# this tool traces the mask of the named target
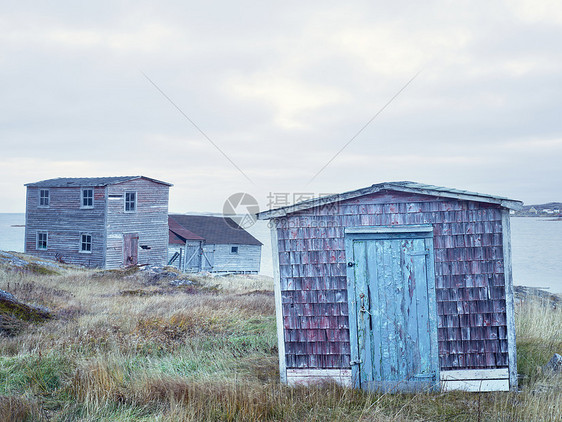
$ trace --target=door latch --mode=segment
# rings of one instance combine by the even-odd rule
[[[365,300],[365,294],[363,293],[360,294],[361,305],[359,311],[359,312],[366,313],[370,315],[372,314],[365,308],[364,298]]]
[[[356,263],[352,261],[349,261],[347,264],[348,267],[352,267],[356,266]]]

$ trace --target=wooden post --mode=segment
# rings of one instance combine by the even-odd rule
[[[268,222],[271,224],[271,241],[274,278],[274,293],[275,297],[276,319],[278,346],[279,365],[280,379],[282,383],[287,383],[287,375],[285,349],[285,344],[283,318],[283,313],[281,291],[281,285],[279,267],[279,262],[278,239],[276,219],[273,219]]]
[[[506,320],[508,344],[509,381],[511,390],[516,390],[518,385],[517,372],[516,343],[515,327],[514,304],[514,296],[512,270],[511,245],[510,214],[509,209],[502,209],[502,237],[504,268],[505,286],[506,304]]]

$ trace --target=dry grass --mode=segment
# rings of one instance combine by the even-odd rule
[[[41,420],[115,421],[251,421],[274,420],[297,421],[407,421],[411,420],[442,421],[456,420],[507,421],[562,421],[562,379],[539,370],[555,351],[562,352],[562,313],[538,303],[527,303],[517,308],[518,355],[520,370],[526,376],[521,393],[472,394],[464,393],[422,393],[414,395],[371,394],[330,385],[307,388],[289,388],[278,383],[276,333],[271,279],[253,276],[193,277],[194,286],[172,287],[165,282],[146,281],[141,272],[122,273],[114,272],[99,273],[67,268],[61,275],[44,275],[0,270],[0,287],[26,302],[48,307],[56,317],[44,322],[19,325],[13,336],[2,336],[0,344],[0,421]]]
[[[562,309],[552,307],[551,302],[532,297],[527,299],[525,303],[518,305],[516,309],[516,323],[518,354],[518,372],[524,376],[523,385],[544,384],[546,378],[553,378],[543,372],[542,368],[555,353],[562,354]],[[547,383],[559,384],[558,379],[548,379]]]
[[[236,293],[245,293],[255,291],[260,291],[273,292],[273,278],[259,275],[228,275],[230,276],[218,277],[205,277],[193,276],[192,279],[205,286],[215,288],[223,292]]]
[[[13,422],[32,421],[42,419],[42,416],[39,411],[37,404],[24,397],[6,396],[0,396],[0,420],[4,422]]]

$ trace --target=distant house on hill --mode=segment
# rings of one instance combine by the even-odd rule
[[[80,178],[58,178],[27,184],[25,246],[25,253],[49,259],[59,259],[68,263],[108,269],[137,264],[164,265],[167,258],[168,230],[167,220],[169,188],[172,184],[142,176],[126,176],[122,177]]]
[[[232,219],[220,216],[174,214],[168,216],[169,232],[169,264],[174,265],[183,271],[196,272],[201,271],[243,273],[258,273],[260,269],[261,251],[262,243],[236,224]]]

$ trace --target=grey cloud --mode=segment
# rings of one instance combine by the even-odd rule
[[[300,189],[413,75],[421,69],[421,75],[315,181],[310,189],[334,192],[385,180],[411,179],[539,201],[560,200],[555,181],[561,178],[559,147],[539,143],[562,138],[559,120],[561,77],[560,27],[546,15],[527,19],[524,11],[506,2],[435,2],[396,2],[380,4],[365,1],[308,3],[296,2],[115,2],[38,4],[21,2],[7,6],[0,21],[0,81],[2,92],[0,107],[1,174],[19,168],[22,180],[3,192],[9,198],[20,196],[21,183],[56,176],[81,176],[80,167],[92,175],[145,174],[171,180],[182,197],[173,199],[176,208],[188,211],[194,198],[201,210],[210,210],[234,189]],[[143,78],[141,71],[150,76],[196,124],[260,185],[254,188]],[[524,148],[509,142],[527,142]]]

